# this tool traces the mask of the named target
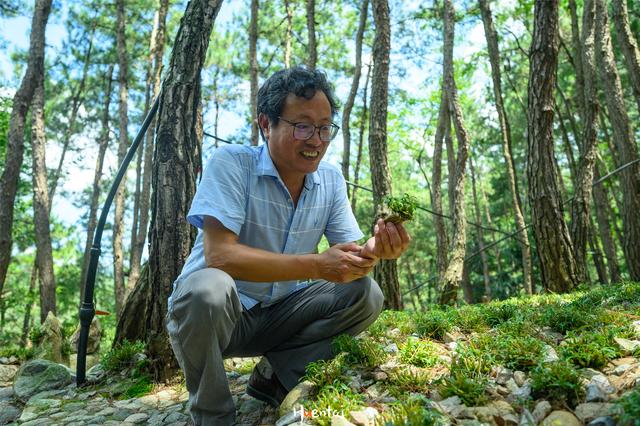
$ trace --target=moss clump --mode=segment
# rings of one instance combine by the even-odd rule
[[[385,203],[385,210],[388,212],[382,218],[387,222],[399,223],[412,220],[414,217],[417,206],[417,198],[409,194],[405,193],[400,197],[387,196],[384,201]]]
[[[331,425],[333,416],[337,414],[348,417],[350,411],[356,410],[363,407],[364,399],[363,395],[354,393],[354,391],[350,389],[348,385],[341,383],[322,388],[319,392],[315,401],[304,404],[305,409],[313,413],[313,422],[321,426],[327,426]]]
[[[353,365],[358,364],[367,367],[372,368],[384,363],[387,357],[381,344],[369,339],[357,339],[347,334],[343,334],[336,337],[333,342],[333,347],[334,353],[345,353],[345,362]]]
[[[538,365],[531,373],[533,396],[537,398],[546,398],[553,402],[558,406],[562,406],[568,403],[570,406],[574,406],[581,400],[584,395],[584,390],[582,387],[579,373],[575,370],[571,364],[566,361],[559,361]]]
[[[104,356],[101,362],[102,365],[107,372],[117,372],[130,367],[137,367],[136,363],[141,362],[136,359],[136,354],[144,353],[145,347],[144,343],[139,341],[133,342],[129,342],[128,340],[124,340],[121,344],[118,344]]]
[[[420,395],[406,401],[402,401],[394,404],[378,419],[376,424],[380,426],[431,426],[448,424],[445,418],[438,412],[429,408],[427,400]]]
[[[447,311],[444,311],[439,309],[435,309],[427,312],[416,313],[413,320],[415,324],[415,332],[422,337],[439,340],[443,340],[444,334],[452,330],[453,324],[451,318]]]
[[[564,343],[560,348],[560,354],[563,358],[579,367],[585,368],[589,367],[598,369],[604,367],[611,360],[617,358],[621,355],[620,351],[614,341],[615,333],[614,329],[606,329],[599,332],[570,332]]]
[[[400,348],[400,358],[402,362],[423,368],[431,367],[435,366],[438,362],[437,348],[431,342],[410,337]]]
[[[306,372],[304,379],[310,381],[315,384],[318,388],[322,388],[326,386],[342,383],[346,377],[343,374],[346,369],[347,365],[346,359],[348,355],[346,352],[342,352],[332,359],[328,360],[320,360],[308,364],[306,368]]]

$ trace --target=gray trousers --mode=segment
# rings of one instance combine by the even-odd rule
[[[190,396],[192,418],[197,425],[229,425],[235,422],[235,409],[223,364],[223,358],[265,355],[282,384],[290,391],[304,374],[306,365],[313,361],[333,358],[331,343],[334,336],[344,333],[356,335],[366,329],[378,317],[383,305],[383,295],[377,283],[368,276],[343,285],[321,280],[266,307],[259,304],[249,310],[242,309],[234,281],[227,273],[217,269],[207,268],[194,273],[178,285],[173,294],[173,308],[168,312],[167,325],[174,353],[185,374],[186,386]]]

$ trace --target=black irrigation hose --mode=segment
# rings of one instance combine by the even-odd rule
[[[79,387],[86,382],[86,357],[89,329],[91,323],[95,315],[95,310],[93,299],[96,275],[101,248],[101,240],[103,231],[110,208],[121,181],[142,140],[158,109],[160,96],[160,93],[155,100],[140,129],[129,149],[115,177],[105,202],[95,231],[86,281],[84,284],[84,299],[81,304],[79,314],[81,326],[78,343],[77,365],[76,372],[76,383]]]

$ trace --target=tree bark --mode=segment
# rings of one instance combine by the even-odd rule
[[[116,33],[118,58],[119,104],[119,139],[117,160],[118,164],[122,164],[129,144],[128,139],[128,67],[127,50],[125,36],[126,20],[124,0],[116,0],[117,16],[117,26]],[[126,173],[121,182],[115,197],[115,209],[113,231],[114,282],[115,306],[116,316],[119,316],[124,304],[125,294],[124,259],[123,239],[126,184]]]
[[[602,242],[610,277],[613,283],[621,282],[621,275],[616,253],[616,247],[611,230],[610,219],[608,213],[608,201],[605,189],[601,184],[592,187],[594,201],[594,205],[600,238]],[[597,164],[595,170],[594,179],[598,180],[600,176]]]
[[[451,0],[444,0],[444,63],[443,72],[444,85],[447,95],[449,112],[454,125],[458,146],[455,172],[453,214],[453,230],[451,250],[446,271],[444,275],[444,284],[440,299],[440,304],[447,305],[452,305],[456,303],[458,290],[462,279],[466,246],[466,226],[465,203],[464,197],[466,166],[468,156],[469,144],[468,136],[458,98],[457,90],[454,78],[453,61],[453,53],[455,18],[455,13]]]
[[[137,231],[132,247],[131,264],[129,278],[129,290],[134,287],[140,274],[141,258],[148,231],[150,194],[151,190],[151,176],[153,156],[153,147],[155,124],[155,117],[147,131],[144,149],[139,155],[144,151],[144,162],[141,193],[140,192],[139,220]],[[148,100],[150,105],[156,99],[159,94],[161,86],[161,75],[164,52],[166,28],[166,21],[169,0],[160,0],[157,17],[157,24],[152,34],[149,62],[152,69],[150,80],[151,95]]]
[[[579,281],[584,282],[588,281],[586,251],[589,231],[588,229],[591,222],[591,202],[593,177],[596,158],[597,140],[598,129],[597,124],[598,108],[597,84],[595,70],[595,3],[591,0],[585,0],[583,14],[582,53],[583,97],[582,122],[583,134],[579,145],[580,157],[574,188],[574,195],[571,207],[571,234]]]
[[[585,34],[587,31],[584,26],[585,13],[583,9],[583,35],[581,38],[578,16],[578,12],[576,2],[575,0],[569,0],[568,5],[570,10],[571,20],[572,43],[574,52],[574,65],[576,73],[576,98],[578,105],[579,111],[584,111],[585,105],[585,83],[583,71],[584,67],[583,60],[584,56],[583,49],[583,45]],[[584,7],[586,10],[586,4]]]
[[[612,126],[614,143],[617,150],[618,164],[622,165],[638,159],[638,153],[634,134],[624,102],[620,78],[616,66],[610,34],[606,4],[605,0],[596,0],[596,56],[597,66],[609,113],[609,120]],[[640,219],[640,164],[636,163],[619,173],[623,199],[622,208],[623,236],[624,241],[623,248],[630,277],[634,281],[640,280]]]
[[[361,76],[362,60],[362,43],[366,22],[368,7],[368,0],[364,0],[361,6],[359,24],[355,41],[356,45],[354,74],[349,95],[343,109],[342,120],[343,146],[342,172],[345,179],[349,180],[350,157],[351,151],[350,145],[351,143],[350,120],[351,112],[353,108],[358,89]]]
[[[535,7],[534,30],[530,54],[530,65],[528,95],[528,178],[534,233],[537,243],[537,249],[540,262],[543,286],[547,290],[557,292],[566,292],[572,290],[578,283],[577,268],[568,229],[563,216],[555,165],[553,136],[554,102],[554,90],[556,78],[558,49],[558,0],[536,0]]]
[[[392,193],[391,178],[388,165],[387,150],[387,118],[388,96],[388,80],[390,55],[390,27],[389,8],[387,0],[373,0],[372,5],[376,31],[374,40],[373,53],[373,60],[374,64],[372,81],[370,122],[369,133],[369,144],[371,175],[376,218],[382,216],[383,199]],[[381,287],[385,296],[385,307],[396,310],[403,310],[402,299],[400,292],[396,260],[381,260],[374,269],[374,277]]]
[[[44,61],[45,31],[51,7],[51,0],[36,0],[31,28],[29,54],[26,71],[20,86],[14,95],[7,139],[7,144],[4,168],[0,180],[0,234],[0,298],[1,298],[11,257],[14,204],[20,177],[20,170],[23,162],[24,146],[24,129],[26,116],[33,98],[39,76],[44,74]]]
[[[522,212],[522,203],[518,187],[518,180],[512,153],[512,141],[510,125],[504,106],[501,84],[500,54],[497,36],[488,0],[479,0],[479,4],[485,31],[492,75],[495,103],[500,125],[503,152],[514,215],[516,229],[525,229],[525,223],[524,216]],[[526,294],[532,294],[533,288],[532,273],[531,250],[527,231],[523,230],[518,241],[521,251],[523,274],[523,286]]]
[[[312,70],[316,68],[317,60],[317,46],[315,26],[315,0],[306,0],[307,6],[307,20],[308,42],[308,49],[309,53],[307,61],[307,67]]]
[[[31,107],[32,117],[31,143],[32,147],[33,181],[34,234],[35,232],[37,265],[40,287],[40,316],[41,324],[46,318],[49,311],[56,315],[56,288],[53,263],[49,216],[50,206],[48,178],[46,166],[46,153],[45,119],[44,112],[45,104],[44,81],[44,68],[43,73],[38,77]]]
[[[109,112],[112,90],[112,82],[114,66],[111,63],[105,75],[105,82],[106,86],[104,94],[104,100],[101,123],[101,132],[99,140],[98,152],[94,174],[89,211],[87,230],[81,273],[80,288],[80,300],[84,300],[84,287],[86,282],[92,244],[97,223],[97,211],[100,198],[101,182],[104,159],[108,145],[110,135],[109,120]]]
[[[200,76],[214,22],[221,5],[222,0],[192,0],[187,6],[175,40],[168,71],[165,76],[161,95],[153,163],[152,185],[154,189],[152,197],[152,220],[150,228],[149,287],[145,298],[131,297],[124,312],[136,312],[137,318],[144,318],[135,338],[146,341],[153,373],[156,380],[166,380],[179,368],[169,345],[165,322],[167,311],[167,300],[172,290],[172,283],[180,272],[195,240],[196,233],[185,219],[196,188],[196,170],[201,169],[201,155],[197,129],[201,90]],[[117,335],[124,327],[119,322]]]
[[[251,124],[251,145],[257,146],[259,141],[259,135],[257,119],[257,104],[258,82],[258,74],[259,72],[257,58],[258,21],[259,5],[259,0],[251,0],[251,13],[249,35],[249,54],[250,76],[250,86],[251,108],[250,116]]]
[[[436,233],[436,265],[438,276],[438,287],[442,288],[445,273],[447,266],[448,244],[448,239],[443,216],[442,201],[442,153],[445,133],[447,128],[450,128],[450,121],[447,97],[443,79],[441,91],[441,100],[439,112],[438,122],[436,130],[434,144],[433,163],[431,185],[431,206],[435,213],[433,217],[434,225]]]
[[[613,17],[614,25],[617,35],[617,40],[624,57],[637,106],[640,114],[640,51],[638,47],[638,43],[630,27],[627,8],[627,0],[613,0]]]
[[[477,228],[478,247],[480,254],[482,266],[484,290],[487,302],[492,299],[492,295],[490,283],[490,276],[487,255],[484,249],[485,246],[484,241],[484,234],[482,226]],[[482,224],[482,220],[481,216],[476,187],[476,173],[472,157],[469,157],[469,165],[472,184],[472,190],[474,206],[475,217],[477,224]]]

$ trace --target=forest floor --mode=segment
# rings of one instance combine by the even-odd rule
[[[238,425],[270,425],[309,424],[332,425],[569,425],[640,425],[640,284],[627,283],[577,292],[567,295],[542,295],[456,308],[431,307],[419,313],[386,311],[367,331],[356,338],[341,335],[335,342],[336,359],[310,364],[305,381],[292,390],[278,411],[244,394],[249,376],[258,358],[226,360],[227,375],[236,406]],[[0,358],[0,424],[39,425],[139,424],[160,425],[190,425],[187,397],[183,382],[168,386],[152,385],[144,373],[144,357],[137,357],[132,367],[116,371],[105,371],[101,364],[87,374],[92,385],[78,389],[70,381],[54,390],[26,394],[18,372],[14,383],[2,381],[2,369],[18,369],[16,358]]]

